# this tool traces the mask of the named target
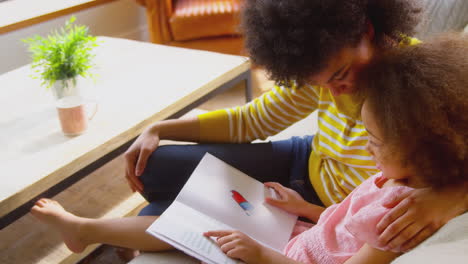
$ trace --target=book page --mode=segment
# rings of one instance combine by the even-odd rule
[[[250,236],[265,245],[280,252],[284,249],[289,239],[297,217],[275,207],[269,205],[264,202],[266,196],[270,196],[276,193],[267,188],[260,182],[243,173],[210,154],[206,154],[197,167],[179,194],[176,200],[192,208]]]
[[[226,256],[212,238],[204,237],[203,233],[209,230],[233,229],[228,226],[201,213],[177,201],[175,201],[160,218],[153,223],[147,230],[147,232],[168,243],[190,255],[207,263],[214,263],[234,264],[243,262],[232,259]]]

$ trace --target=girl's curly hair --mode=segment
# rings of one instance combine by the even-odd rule
[[[291,81],[305,82],[307,78],[323,69],[330,57],[346,46],[356,45],[368,29],[369,22],[373,25],[375,33],[375,40],[378,47],[383,47],[392,39],[398,43],[406,37],[412,35],[420,19],[421,8],[418,0],[246,0],[243,7],[241,24],[245,39],[247,51],[255,64],[265,67],[276,82]]]
[[[364,93],[369,107],[383,134],[383,141],[389,148],[387,155],[399,154],[403,163],[417,169],[417,174],[431,186],[436,188],[463,183],[468,180],[468,35],[454,34],[448,34],[422,44],[393,50],[370,63],[361,73],[358,82]]]

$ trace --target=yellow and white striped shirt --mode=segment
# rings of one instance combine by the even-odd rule
[[[328,206],[341,201],[357,186],[370,176],[377,172],[375,165],[365,147],[368,136],[360,117],[360,110],[362,103],[362,99],[355,95],[344,95],[334,98],[328,90],[315,86],[293,87],[276,86],[271,90],[244,106],[216,111],[200,115],[200,135],[201,141],[230,142],[248,142],[258,139],[264,139],[269,136],[276,134],[294,123],[306,117],[314,111],[318,109],[318,125],[319,129],[312,144],[313,150],[309,160],[309,176],[313,186],[323,203]]]

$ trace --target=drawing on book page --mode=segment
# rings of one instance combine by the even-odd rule
[[[251,214],[251,210],[252,212],[254,208],[251,203],[248,202],[240,193],[235,190],[231,190],[232,196],[232,197],[243,210],[246,214],[246,215],[250,216]]]

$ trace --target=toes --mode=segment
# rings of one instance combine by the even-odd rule
[[[46,198],[43,198],[44,201],[49,204],[56,205],[60,206],[60,203],[58,201]]]
[[[48,204],[58,205],[60,204],[56,201],[51,199],[46,198],[42,198],[37,201],[36,200],[36,205],[43,207],[47,205]]]
[[[46,203],[43,199],[39,199],[35,204],[40,207],[44,207],[46,204]]]
[[[46,203],[52,203],[56,201],[47,198],[43,198],[40,200],[42,200]]]
[[[40,207],[37,205],[36,205],[32,207],[30,211],[33,215],[35,215],[41,211],[41,207]]]

